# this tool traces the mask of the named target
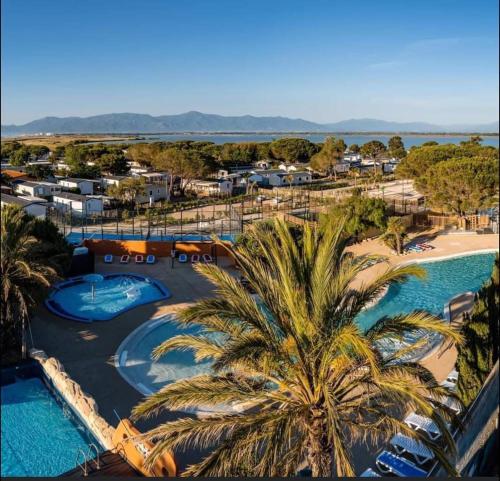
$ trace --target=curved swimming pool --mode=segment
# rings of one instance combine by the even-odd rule
[[[135,274],[114,274],[98,275],[94,274],[85,276],[74,277],[56,285],[45,303],[48,309],[59,316],[78,321],[87,322],[109,320],[126,311],[135,307],[170,297],[170,293],[164,285],[155,279]]]
[[[361,313],[358,317],[359,324],[364,328],[369,328],[381,317],[423,309],[437,315],[442,315],[444,306],[452,297],[467,291],[478,291],[482,284],[490,278],[495,254],[491,252],[423,262],[428,274],[425,280],[410,279],[404,284],[390,286],[387,293],[377,304]],[[167,339],[181,333],[196,333],[196,327],[180,330],[168,315],[151,321],[141,326],[124,340],[117,352],[116,366],[121,374],[127,381],[144,395],[151,394],[167,384],[183,378],[188,378],[201,373],[210,372],[210,362],[197,363],[190,352],[171,352],[157,361],[151,361],[151,353],[153,349]]]

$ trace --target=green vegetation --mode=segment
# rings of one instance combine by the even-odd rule
[[[382,236],[382,240],[387,245],[399,255],[403,253],[404,240],[407,236],[406,231],[406,227],[400,217],[389,217],[386,228],[385,232]]]
[[[382,231],[386,229],[387,219],[387,207],[385,203],[382,199],[368,197],[361,195],[360,190],[355,190],[352,196],[341,201],[333,205],[327,213],[320,216],[320,224],[324,226],[329,223],[332,219],[340,219],[346,216],[345,228],[345,232],[355,240],[359,240],[369,229],[374,228]]]
[[[388,147],[389,155],[397,159],[402,159],[407,155],[405,147],[401,137],[399,136],[394,136],[389,139],[388,143]]]
[[[123,204],[132,206],[136,206],[136,200],[137,196],[144,195],[146,191],[145,188],[146,183],[143,177],[137,178],[128,178],[116,185],[112,185],[108,187],[107,192],[108,194],[116,199],[120,200]]]
[[[452,414],[440,405],[432,407],[428,397],[445,395],[448,391],[437,384],[431,373],[418,364],[405,362],[401,357],[409,352],[406,348],[384,359],[376,347],[377,340],[387,336],[400,338],[404,332],[418,330],[438,332],[451,341],[460,342],[460,336],[453,328],[433,316],[420,312],[381,320],[364,333],[353,318],[391,282],[401,282],[412,275],[422,276],[425,272],[418,266],[391,267],[381,276],[357,291],[350,289],[352,279],[374,259],[370,256],[355,258],[345,252],[346,240],[342,224],[333,224],[322,230],[305,226],[299,243],[284,221],[275,220],[269,229],[253,225],[249,233],[263,256],[256,259],[254,249],[241,244],[235,251],[237,263],[250,288],[258,294],[259,302],[233,277],[216,265],[200,265],[196,269],[215,285],[218,297],[201,300],[181,312],[177,321],[183,326],[198,326],[200,334],[181,334],[167,340],[153,352],[156,359],[173,350],[192,350],[197,360],[213,360],[213,372],[174,382],[142,401],[133,411],[133,418],[155,415],[160,412],[235,405],[246,406],[240,413],[226,412],[199,417],[186,417],[164,423],[143,436],[157,443],[146,461],[150,465],[166,450],[180,451],[186,448],[214,448],[201,462],[189,466],[183,475],[218,477],[239,475],[242,466],[254,476],[290,476],[296,474],[305,457],[314,476],[354,476],[350,448],[353,441],[387,438],[399,431],[425,443],[452,473],[454,468],[447,461],[442,448],[400,421],[404,409],[417,407],[421,413],[433,418],[443,433],[445,445],[453,452],[453,442],[445,422],[452,421]]]
[[[3,206],[1,210],[1,290],[2,294],[1,305],[2,351],[7,358],[21,348],[22,358],[26,357],[26,327],[33,307],[43,298],[50,283],[57,278],[57,274],[62,272],[67,268],[71,258],[69,247],[58,231],[56,226],[47,220],[42,221],[29,216],[21,208],[10,206]]]
[[[275,140],[270,144],[270,152],[275,160],[293,163],[302,162],[304,163],[309,161],[313,155],[317,153],[318,149],[317,145],[306,139],[296,138],[285,138],[281,139]]]
[[[466,407],[473,402],[498,358],[499,341],[500,293],[500,260],[497,254],[491,280],[483,286],[477,295],[475,304],[470,316],[465,316],[462,327],[462,333],[464,340],[464,344],[458,347],[457,368],[458,374],[457,392],[461,400]]]
[[[462,216],[468,213],[475,212],[482,208],[490,207],[498,203],[498,196],[499,180],[498,176],[499,166],[499,160],[492,158],[472,157],[470,158],[458,158],[437,163],[428,169],[425,174],[416,179],[416,187],[426,196],[428,205],[444,208],[448,211]]]
[[[377,140],[373,140],[364,144],[361,148],[360,152],[364,157],[376,160],[377,159],[387,152],[386,146],[381,142]]]
[[[336,165],[342,161],[346,147],[345,142],[341,139],[336,139],[333,137],[327,137],[320,152],[314,155],[311,160],[311,167],[317,171],[326,173],[329,176],[334,176],[335,180],[337,179]]]
[[[15,141],[6,141],[1,143],[1,157],[2,161],[11,163],[13,165],[17,166],[24,165],[33,158],[39,158],[49,153],[48,147],[40,145],[25,145]]]
[[[33,164],[26,167],[26,172],[29,176],[34,178],[37,180],[41,181],[52,175],[52,170],[51,166],[47,165],[39,165]]]

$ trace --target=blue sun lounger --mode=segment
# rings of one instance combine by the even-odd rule
[[[390,443],[395,452],[400,455],[407,454],[413,458],[417,464],[421,465],[434,458],[434,452],[421,442],[401,433],[397,433],[390,441]]]
[[[146,260],[146,264],[154,264],[156,260],[154,255],[151,255],[151,254],[147,256]]]
[[[108,254],[104,256],[104,263],[113,263],[113,256],[112,254]]]
[[[187,254],[183,253],[179,255],[178,260],[178,261],[182,263],[186,263],[188,259],[188,258]]]
[[[426,477],[428,473],[407,460],[388,451],[384,451],[376,458],[376,464],[381,473],[386,474],[392,474],[399,477]]]
[[[381,475],[371,468],[367,468],[360,476],[361,477],[381,477]]]
[[[406,417],[404,421],[409,427],[416,431],[422,431],[426,433],[432,441],[435,441],[441,437],[441,431],[433,420],[427,417],[419,415],[415,413],[412,413]]]

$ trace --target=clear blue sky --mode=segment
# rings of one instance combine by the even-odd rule
[[[498,0],[97,0],[2,0],[2,124],[22,123],[46,116],[84,116],[115,112],[132,112],[156,115],[180,113],[191,110],[228,115],[280,115],[324,122],[366,117],[400,121],[426,121],[446,124],[496,121],[498,117]]]

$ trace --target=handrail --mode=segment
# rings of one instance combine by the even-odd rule
[[[97,447],[94,443],[90,443],[89,445],[88,456],[90,460],[90,455],[92,451],[92,449],[94,449],[96,453],[96,457],[94,460],[95,466],[96,464],[96,469],[99,470],[100,468],[100,455],[99,451]]]
[[[77,464],[82,470],[84,474],[84,476],[87,476],[88,473],[87,468],[87,457],[84,451],[80,448],[78,450],[76,459],[75,464]],[[82,455],[83,453],[83,467],[78,461],[81,453]]]

